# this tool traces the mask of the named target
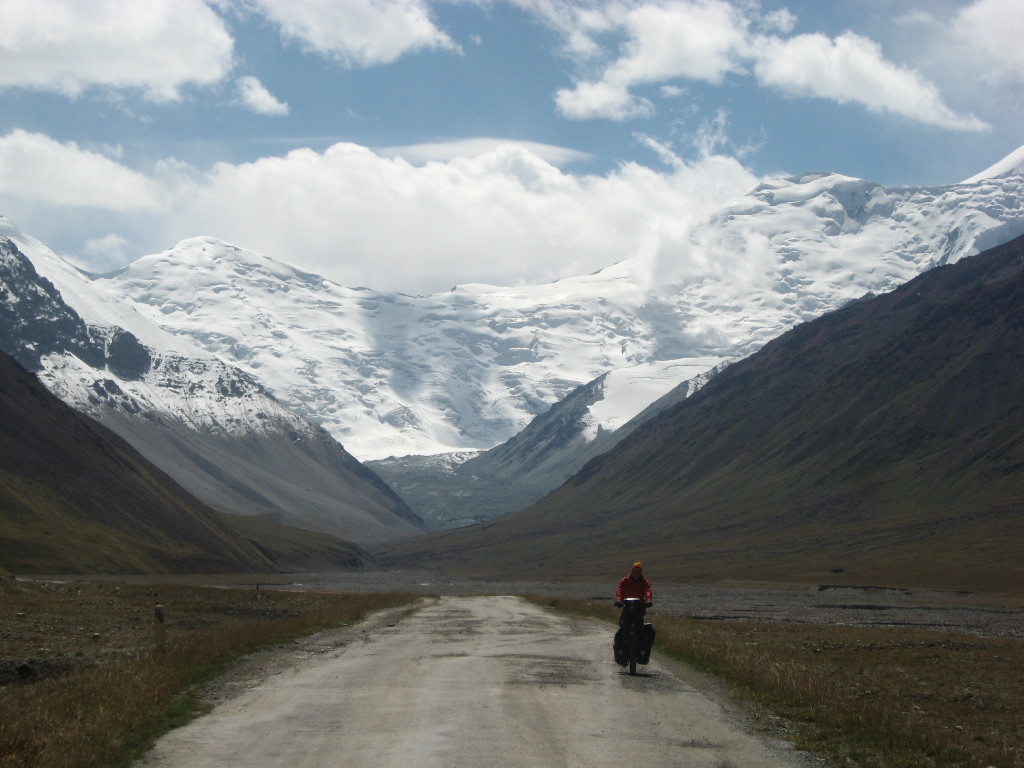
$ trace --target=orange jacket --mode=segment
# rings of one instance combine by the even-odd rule
[[[616,592],[616,601],[622,601],[628,598],[639,598],[646,602],[653,602],[653,589],[651,584],[647,578],[643,577],[639,580],[633,579],[631,575],[626,575],[619,582]]]

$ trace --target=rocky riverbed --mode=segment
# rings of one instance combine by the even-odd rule
[[[985,594],[971,592],[831,585],[729,584],[676,585],[655,583],[655,607],[652,612],[701,619],[911,628],[972,634],[991,637],[1024,637],[1024,594]],[[379,591],[458,595],[483,594],[547,595],[608,601],[610,614],[615,584],[527,581],[482,581],[455,579],[428,572],[408,571],[383,571],[356,573],[303,574],[276,579],[282,588],[349,591]]]

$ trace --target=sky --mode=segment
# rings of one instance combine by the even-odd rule
[[[829,171],[897,187],[957,184],[1024,146],[1024,2],[1017,0],[610,0],[0,0],[0,214],[85,270],[107,272],[193,236],[212,236],[325,276],[346,286],[424,295],[467,283],[530,284],[585,274],[630,257],[672,258],[696,222],[763,180],[808,171]]]

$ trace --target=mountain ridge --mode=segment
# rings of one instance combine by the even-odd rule
[[[856,303],[796,327],[717,375],[695,394],[640,426],[613,449],[591,460],[566,483],[530,508],[482,525],[431,535],[377,553],[392,567],[439,567],[453,574],[505,578],[526,558],[555,578],[588,578],[640,553],[662,579],[758,579],[993,589],[1024,576],[1020,557],[1024,495],[1024,328],[1024,236],[989,251],[928,272],[886,294]]]
[[[271,519],[258,520],[218,513],[193,496],[106,427],[70,408],[43,387],[37,378],[7,354],[0,351],[0,572],[61,574],[78,573],[200,573],[301,571],[376,568],[373,559],[358,546],[321,534],[315,537]]]
[[[60,564],[60,572],[105,571],[167,572],[184,569],[205,572],[273,570],[272,561],[238,536],[211,511],[145,462],[117,437],[82,417],[47,392],[31,374],[6,355],[0,352],[0,413],[3,422],[0,431],[0,496],[2,500],[0,561],[7,570],[22,571]]]
[[[890,188],[833,173],[809,173],[766,181],[698,224],[676,248],[652,258],[630,257],[593,274],[542,285],[508,288],[465,284],[445,293],[419,297],[344,287],[281,262],[206,237],[194,238],[107,275],[91,277],[92,287],[129,308],[121,325],[146,343],[146,333],[132,321],[160,327],[180,343],[212,353],[256,378],[286,407],[326,429],[360,460],[490,449],[507,440],[568,393],[607,372],[644,364],[668,364],[700,358],[740,359],[789,328],[870,292],[881,293],[938,264],[952,262],[1024,233],[1024,215],[1019,206],[1024,177],[1010,174],[942,187]],[[65,274],[47,264],[39,268],[61,288]]]
[[[105,423],[186,488],[224,512],[277,515],[290,522],[364,544],[423,531],[424,524],[390,488],[346,452],[327,433],[280,406],[253,377],[185,343],[160,342],[162,331],[144,321],[136,325],[152,348],[119,326],[89,323],[62,298],[67,291],[98,321],[118,321],[131,316],[132,307],[112,305],[103,294],[91,294],[87,279],[76,283],[78,272],[35,243],[28,246],[37,259],[61,275],[61,290],[37,271],[13,238],[0,234],[0,312],[2,349],[28,363],[51,392],[82,412]]]
[[[71,332],[79,349],[40,356],[40,378],[67,402],[108,422],[178,480],[226,511],[290,516],[300,524],[370,544],[421,532],[427,525],[403,500],[348,462],[341,440],[361,455],[391,455],[423,447],[422,456],[455,449],[464,458],[485,450],[460,477],[449,459],[396,461],[387,481],[405,473],[437,507],[463,492],[452,480],[472,478],[489,508],[452,510],[462,522],[509,511],[510,501],[528,503],[551,488],[532,484],[547,466],[549,487],[577,469],[576,456],[592,455],[621,426],[683,380],[699,378],[726,360],[743,359],[790,327],[873,293],[883,292],[939,264],[955,262],[985,246],[1024,231],[1024,178],[1005,169],[999,177],[943,187],[888,189],[875,183],[831,173],[810,173],[766,181],[698,224],[671,252],[623,260],[595,273],[543,285],[506,288],[471,284],[425,298],[342,287],[316,275],[208,237],[197,237],[106,275],[87,275],[2,219],[0,233],[29,260],[78,320]],[[564,396],[604,376],[604,390],[550,437],[541,426]],[[541,444],[507,443],[534,421]],[[642,398],[615,382],[644,382]],[[337,469],[348,477],[339,487],[330,478]]]

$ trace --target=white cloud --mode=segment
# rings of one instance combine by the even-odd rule
[[[834,39],[818,34],[804,34],[784,40],[777,38],[761,38],[755,70],[759,81],[794,96],[808,96],[829,99],[840,103],[855,102],[875,112],[889,112],[924,123],[955,130],[976,131],[984,130],[989,127],[975,116],[959,116],[944,103],[936,87],[911,70],[895,65],[884,58],[878,45],[869,39],[848,32]]]
[[[240,95],[240,102],[246,107],[259,114],[278,116],[289,114],[288,105],[276,99],[257,78],[250,76],[240,77],[237,83]]]
[[[790,34],[796,26],[797,20],[796,18],[786,7],[766,14],[762,20],[762,25],[765,30],[778,32],[784,34]]]
[[[584,3],[567,0],[508,0],[508,2],[537,17],[562,38],[563,53],[569,57],[580,61],[603,56],[603,50],[594,37],[615,31],[627,9],[619,2],[593,2],[590,8]]]
[[[990,126],[973,115],[958,114],[946,104],[936,86],[914,70],[888,61],[877,43],[851,31],[834,38],[819,33],[790,36],[796,25],[796,17],[786,9],[763,13],[757,2],[731,4],[722,0],[663,0],[659,2],[593,4],[585,24],[582,12],[559,0],[519,0],[519,4],[537,15],[564,38],[567,49],[588,51],[592,68],[595,47],[608,58],[596,76],[589,71],[579,77],[573,87],[557,91],[555,98],[559,112],[566,118],[628,120],[652,116],[657,106],[635,90],[646,85],[659,84],[663,98],[677,94],[680,80],[719,85],[730,75],[742,77],[754,72],[759,83],[790,95],[858,104],[874,112],[895,114],[926,124],[959,131],[986,131]],[[993,53],[1003,59],[1006,68],[1024,75],[1024,6],[1017,0],[979,0],[960,15],[961,34],[993,42]],[[611,30],[626,38],[613,54],[603,50],[596,35]],[[603,24],[593,21],[598,13]]]
[[[82,265],[85,269],[98,272],[105,272],[122,266],[133,256],[131,243],[122,235],[115,233],[111,233],[99,238],[94,238],[86,241],[82,249]]]
[[[712,156],[690,164],[676,157],[668,173],[628,163],[606,177],[566,173],[524,145],[483,141],[476,151],[418,165],[353,144],[338,144],[321,153],[306,149],[242,164],[220,163],[204,172],[175,160],[160,163],[148,177],[97,154],[38,135],[17,131],[0,139],[0,203],[11,213],[9,202],[29,201],[29,220],[17,221],[45,240],[50,236],[38,222],[58,220],[59,246],[87,269],[109,271],[132,248],[155,252],[184,238],[208,234],[314,271],[345,285],[419,293],[442,291],[456,283],[487,282],[504,285],[546,281],[594,271],[625,258],[638,257],[656,261],[684,251],[690,224],[758,181],[730,157]]]
[[[605,81],[577,83],[573,89],[562,89],[556,93],[555,101],[559,111],[564,117],[581,120],[599,118],[621,121],[650,116],[655,112],[654,104],[647,99],[635,96],[629,90],[629,84]]]
[[[477,155],[414,165],[400,158],[385,157],[353,144],[337,144],[323,153],[301,150],[240,165],[219,164],[186,194],[177,194],[164,231],[169,242],[203,232],[298,265],[347,285],[420,293],[442,290],[463,281],[509,284],[544,281],[591,272],[628,257],[656,258],[683,249],[688,223],[755,185],[757,180],[732,159],[714,156],[691,165],[680,163],[666,174],[629,163],[607,177],[569,175],[521,145],[505,144]]]
[[[627,36],[621,56],[606,67],[599,80],[578,82],[574,88],[561,90],[556,95],[556,103],[562,115],[573,119],[604,118],[622,120],[652,115],[654,107],[648,100],[637,97],[630,90],[636,86],[664,82],[679,78],[719,84],[727,74],[739,69],[738,53],[745,44],[745,21],[732,6],[719,0],[695,0],[684,2],[638,5],[623,13],[609,12],[608,19],[614,21]]]
[[[992,150],[975,153],[976,167],[985,164],[1021,143],[1020,125],[1024,114],[1024,10],[1024,4],[1016,0],[962,0],[954,4],[927,4],[925,9],[904,13],[895,19],[896,24],[887,43],[905,61],[911,61],[934,82],[941,83],[944,96],[965,112],[973,112],[993,126],[987,137]]]
[[[485,137],[381,148],[375,151],[384,156],[402,158],[414,164],[422,164],[428,162],[449,162],[457,158],[471,158],[493,151],[506,144],[518,145],[553,165],[560,167],[569,163],[588,160],[592,156],[577,150],[534,142]]]
[[[280,26],[284,38],[298,41],[305,50],[331,58],[349,67],[366,67],[390,63],[409,53],[429,49],[460,50],[451,38],[434,24],[427,0],[345,0],[341,2],[325,2],[321,0],[250,0],[249,5]]]
[[[728,112],[720,108],[712,118],[704,121],[691,136],[690,141],[701,157],[711,157],[730,144],[728,137]],[[733,151],[733,155],[742,156],[747,150]]]
[[[625,55],[611,66],[605,76],[632,84],[654,83],[677,77],[719,84],[728,73],[739,70],[737,55],[744,45],[746,22],[730,4],[712,0],[700,0],[662,5],[641,5],[630,11],[624,19],[624,26],[629,35]]]
[[[667,143],[659,140],[654,137],[641,133],[636,133],[634,138],[638,143],[646,147],[650,150],[666,165],[678,169],[685,167],[686,163],[682,157]]]
[[[201,0],[89,0],[5,0],[0,30],[0,89],[15,87],[59,92],[73,98],[92,87],[140,90],[146,98],[156,102],[180,100],[182,87],[191,84],[210,85],[224,78],[233,65],[233,41],[221,18]]]
[[[917,8],[912,8],[896,15],[892,20],[893,24],[904,29],[903,34],[912,34],[919,31],[924,31],[926,34],[935,29],[941,29],[943,23],[931,13],[923,9]]]
[[[961,12],[952,24],[952,35],[970,46],[975,56],[979,56],[989,64],[995,79],[1011,79],[1024,83],[1024,4],[1017,0],[977,0]]]
[[[151,210],[158,207],[160,198],[159,185],[144,175],[131,170],[106,156],[83,149],[73,142],[60,143],[44,135],[16,129],[0,137],[0,195],[22,201],[40,204],[119,211]]]

